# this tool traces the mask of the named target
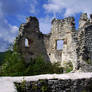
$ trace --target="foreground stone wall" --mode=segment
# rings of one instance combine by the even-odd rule
[[[0,92],[92,92],[92,73],[88,72],[85,73],[81,72],[77,72],[75,73],[59,74],[49,74],[41,75],[33,76],[29,76],[13,77],[0,77]],[[15,87],[14,83],[18,84]],[[16,91],[18,90],[16,89],[20,90],[21,91]],[[17,89],[16,88],[17,86]]]
[[[62,80],[64,79],[52,79],[46,80],[48,79],[44,80],[33,81],[27,82],[27,81],[20,83],[15,83],[15,84],[17,88],[18,92],[92,92],[92,78],[88,79],[84,79],[86,78],[82,79],[78,79],[74,80],[70,79]]]

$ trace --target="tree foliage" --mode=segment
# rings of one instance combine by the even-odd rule
[[[60,73],[64,72],[63,71],[63,69],[61,67],[57,66],[57,64],[56,63],[52,64],[49,62],[44,61],[44,59],[40,56],[38,57],[30,62],[30,63],[27,68],[25,72],[26,72],[27,75],[33,75],[46,74]]]
[[[1,67],[1,74],[0,75],[4,76],[2,75],[7,76],[11,76],[24,75],[24,73],[26,66],[25,68],[25,63],[23,59],[22,58],[19,53],[10,51],[8,51],[5,56],[4,62],[3,63]]]
[[[32,75],[47,74],[58,73],[62,73],[63,69],[60,67],[59,67],[58,63],[52,64],[49,62],[44,61],[44,59],[40,56],[35,59],[31,59],[29,64],[25,63],[24,59],[23,58],[17,51],[13,51],[9,50],[9,52],[8,50],[5,56],[5,58],[1,67],[0,71],[0,75],[3,76],[28,76]]]

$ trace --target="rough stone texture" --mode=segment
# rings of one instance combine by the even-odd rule
[[[64,66],[64,64],[69,63],[67,62],[72,62],[72,63],[74,67],[74,69],[77,68],[77,61],[76,63],[77,59],[77,55],[76,50],[77,40],[75,28],[74,19],[73,17],[69,17],[62,20],[60,20],[54,19],[52,22],[52,29],[50,38],[49,43],[50,41],[49,46],[49,48],[47,49],[50,54],[50,60],[53,64],[54,60],[56,62],[61,62],[61,65]],[[56,41],[58,40],[63,40],[64,42],[62,50],[57,50],[56,48],[57,46]]]
[[[73,73],[59,74],[49,74],[41,75],[33,76],[29,76],[13,77],[0,77],[0,92],[92,92],[92,73],[88,72],[87,73],[79,72],[75,72],[77,73]],[[22,91],[17,91],[15,86],[14,83],[18,83],[17,88],[18,86],[19,90],[20,90]],[[19,85],[20,84],[22,85]]]
[[[21,25],[19,30],[19,34],[16,40],[17,45],[21,54],[22,54],[25,59],[26,62],[28,62],[31,60],[29,59],[36,58],[38,56],[42,55],[45,60],[46,61],[50,61],[52,63],[56,62],[60,62],[62,67],[65,67],[67,63],[72,62],[73,66],[73,70],[88,71],[92,71],[92,65],[91,67],[92,61],[92,15],[90,15],[90,19],[89,20],[86,13],[85,13],[80,16],[79,24],[79,28],[77,31],[75,28],[75,21],[73,17],[68,17],[64,19],[60,20],[61,19],[53,19],[52,22],[52,28],[50,33],[48,34],[42,34],[39,29],[39,23],[37,19],[38,18],[32,17],[27,18],[27,22],[26,23]],[[61,50],[57,50],[57,42],[58,40],[62,40],[63,42],[63,48]],[[26,48],[25,43],[25,39],[29,40],[28,41],[28,45]]]
[[[21,90],[18,92],[92,92],[92,79],[91,78],[89,79],[79,79],[73,80],[69,79],[65,80],[59,79],[54,79],[44,80],[32,81],[28,82],[26,81],[24,85],[24,87],[20,86],[24,84],[20,83],[16,83],[18,88],[18,90]]]
[[[43,55],[45,60],[48,61],[49,61],[49,58],[47,54],[46,48],[44,42],[44,36],[39,30],[39,23],[37,19],[38,18],[33,17],[29,17],[28,19],[27,17],[27,23],[23,24],[22,23],[19,30],[19,34],[17,38],[16,43],[18,44],[18,48],[20,52],[23,56],[24,57],[26,62],[28,63],[29,62],[31,58],[37,58],[35,57]],[[25,39],[29,40],[28,41],[28,46],[25,46]]]

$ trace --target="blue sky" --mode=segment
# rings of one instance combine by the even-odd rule
[[[47,33],[49,33],[51,28],[51,21],[54,17],[56,18],[63,19],[65,17],[70,16],[74,16],[76,20],[76,27],[78,27],[78,23],[79,17],[82,12],[84,12],[88,13],[88,15],[92,13],[92,0],[0,0],[0,51],[5,51],[8,47],[11,42],[12,44],[14,40],[18,33],[18,29],[20,25],[20,24],[25,22],[26,17],[31,16],[35,16],[39,19],[40,27],[40,31],[46,34]]]

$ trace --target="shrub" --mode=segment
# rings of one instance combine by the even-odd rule
[[[72,71],[73,69],[73,67],[72,62],[67,62],[69,63],[65,63],[64,72],[67,73]]]
[[[18,83],[14,82],[15,85],[18,92],[26,92],[26,81],[24,80],[20,83]]]
[[[89,59],[87,60],[86,61],[87,64],[91,64],[91,60]]]
[[[13,52],[9,50],[6,54],[5,57],[4,62],[1,67],[0,75],[3,76],[28,76],[33,75],[46,74],[61,73],[62,73],[62,71],[63,69],[59,67],[59,64],[58,63],[52,64],[49,62],[43,61],[45,60],[41,57],[43,56],[40,56],[35,59],[31,60],[29,64],[26,64],[23,58],[24,57],[20,57],[22,56],[17,52],[14,52],[13,50]]]
[[[31,61],[27,68],[25,72],[25,74],[30,75],[35,75],[42,74],[46,74],[59,73],[63,73],[61,72],[62,68],[59,68],[57,64],[52,64],[49,62],[44,61],[44,59],[40,56],[38,57],[34,60],[31,60]]]
[[[35,59],[31,59],[29,64],[26,64],[23,57],[18,53],[18,48],[16,44],[16,43],[13,45],[10,46],[13,48],[12,52],[10,47],[10,51],[9,49],[5,55],[5,58],[1,67],[0,71],[0,75],[3,76],[25,76],[30,75],[28,76],[32,75],[47,74],[58,73],[62,73],[63,71],[63,70],[60,66],[59,68],[59,63],[56,63],[52,64],[49,62],[44,61],[43,57],[41,56],[39,56]]]
[[[24,71],[26,67],[25,68],[25,63],[23,59],[22,58],[19,53],[10,51],[8,51],[5,56],[4,62],[3,63],[1,67],[1,71],[0,75],[3,76],[17,76],[24,75]]]

